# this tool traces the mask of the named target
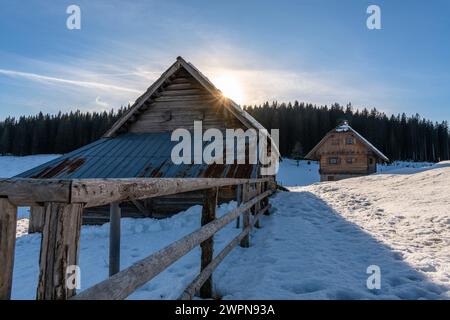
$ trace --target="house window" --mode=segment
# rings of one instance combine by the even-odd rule
[[[339,162],[340,159],[336,157],[330,157],[332,158],[328,158],[328,162],[329,164],[333,164],[334,165],[339,164],[340,160]]]
[[[350,145],[354,144],[354,138],[352,137],[347,137],[346,140],[346,144]]]
[[[372,165],[373,163],[373,158],[369,158],[369,164]]]

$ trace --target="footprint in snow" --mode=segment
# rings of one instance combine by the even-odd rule
[[[295,283],[285,284],[281,286],[283,289],[294,293],[299,295],[302,294],[306,294],[315,292],[323,290],[327,288],[327,285],[322,282],[321,280],[311,279],[312,280],[301,281],[303,282]]]

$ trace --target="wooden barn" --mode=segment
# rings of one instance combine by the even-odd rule
[[[386,162],[390,160],[387,157],[367,140],[345,122],[327,133],[323,139],[306,155],[306,159],[319,160],[320,169],[320,181],[332,181],[371,174],[376,172],[376,166],[377,162]]]
[[[178,128],[193,130],[195,121],[202,121],[203,130],[214,128],[224,131],[231,128],[252,129],[263,129],[261,125],[234,102],[226,97],[201,73],[192,65],[179,56],[175,63],[141,96],[136,101],[127,113],[115,123],[101,139],[52,161],[19,175],[20,178],[48,179],[136,178],[260,178],[260,164],[187,164],[175,165],[171,159],[171,150],[178,142],[171,141],[171,132]],[[202,203],[203,192],[193,192],[121,203],[123,217],[165,217],[185,209],[193,205]],[[109,221],[109,206],[84,209],[83,224],[101,224]],[[219,189],[219,202],[235,199],[236,195],[235,186]],[[39,229],[41,215],[36,207],[31,217],[30,229]],[[272,151],[279,157],[278,148],[270,142]],[[266,138],[271,141],[270,135]]]

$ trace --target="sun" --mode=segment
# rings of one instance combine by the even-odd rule
[[[230,75],[226,74],[221,74],[214,79],[214,83],[218,89],[222,91],[222,94],[226,97],[231,99],[239,104],[243,103],[244,95],[240,81],[236,78]]]

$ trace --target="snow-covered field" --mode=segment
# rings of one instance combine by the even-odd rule
[[[317,161],[308,161],[302,160],[298,161],[289,159],[284,159],[280,163],[279,170],[277,174],[277,180],[280,185],[287,186],[304,186],[312,184],[320,181],[319,166]]]
[[[415,299],[422,298],[450,298],[450,162],[442,162],[436,165],[415,169],[409,167],[371,176],[317,184],[305,187],[291,189],[291,193],[279,195],[285,197],[298,197],[298,202],[306,203],[294,210],[305,213],[302,219],[314,221],[321,227],[315,232],[324,234],[338,220],[340,226],[334,228],[335,233],[329,237],[330,243],[337,243],[338,233],[343,233],[352,241],[336,244],[335,251],[344,253],[341,258],[348,256],[341,268],[347,269],[362,262],[379,265],[382,273],[382,288],[379,295],[386,294],[393,298]],[[314,207],[308,211],[308,203]],[[352,252],[351,247],[357,247]]]
[[[20,157],[10,156],[0,156],[0,178],[9,178],[14,176],[22,172],[26,171],[58,157],[60,155],[35,155],[33,156]],[[29,208],[25,207],[20,207],[18,210],[18,214],[19,222],[17,228],[18,233],[21,234],[27,233],[28,227],[28,220],[23,218],[29,218]]]
[[[292,186],[306,186],[320,181],[319,169],[319,165],[317,161],[312,161],[302,160],[298,161],[290,159],[284,159],[280,163],[280,167],[277,178],[279,184],[287,187]],[[390,164],[377,164],[377,173],[393,173],[399,170],[405,172],[405,168],[412,172],[415,172],[417,168],[426,168],[433,165],[433,163],[425,162],[417,162],[395,161]]]
[[[279,192],[271,199],[273,215],[261,217],[262,228],[252,231],[250,249],[236,248],[224,261],[214,273],[215,292],[223,299],[450,299],[450,293],[450,177],[450,162],[435,165],[400,162],[390,166],[378,167],[379,174],[334,182],[318,183],[317,163],[302,161],[298,168],[295,161],[286,160],[281,163],[279,177],[285,186],[290,186],[291,192]],[[185,212],[164,220],[142,219],[122,219],[122,269],[200,227],[201,206],[195,206]],[[130,297],[134,299],[175,299],[199,271],[200,251],[196,248]],[[100,227],[82,227],[80,258],[82,290],[106,278],[108,271],[108,224]],[[13,298],[22,299],[34,298],[37,283],[40,235],[21,235],[17,240],[13,290]],[[381,271],[381,290],[369,290],[366,285],[367,269],[371,265],[378,265]],[[231,223],[214,238],[216,253],[239,232]],[[27,162],[27,158],[4,159],[0,158],[0,164],[10,161],[10,171],[16,173],[14,163]],[[236,205],[232,202],[219,208],[220,216]],[[5,176],[4,167],[0,166],[0,174]]]
[[[60,155],[34,155],[32,156],[21,157],[11,156],[0,156],[0,178],[9,178],[40,165],[44,163],[52,160],[58,157]]]

